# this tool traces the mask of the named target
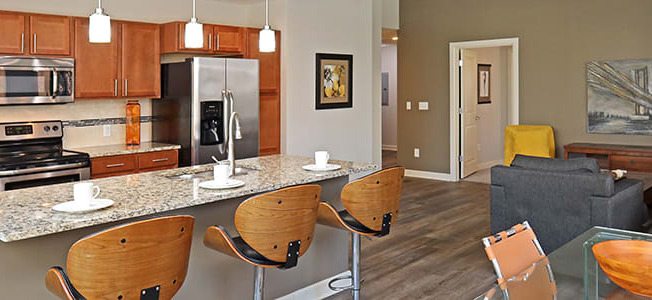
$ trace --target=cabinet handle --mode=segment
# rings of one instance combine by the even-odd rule
[[[169,158],[162,158],[158,159],[153,159],[152,162],[164,162],[169,160]]]
[[[19,52],[23,53],[24,51],[24,33],[21,33],[21,51]]]
[[[125,82],[124,93],[125,96],[128,96],[128,80],[129,79],[125,78]]]
[[[116,96],[117,98],[118,94],[118,79],[115,79],[114,82],[114,96]]]
[[[33,36],[33,50],[35,54],[37,51],[37,35],[36,32]]]
[[[219,34],[216,34],[216,45],[215,50],[219,50],[220,48],[220,43]]]
[[[125,165],[124,163],[117,163],[119,164],[114,164],[106,165],[106,168],[110,168],[121,167]]]
[[[212,34],[209,34],[209,48],[207,49],[211,50],[212,48]]]

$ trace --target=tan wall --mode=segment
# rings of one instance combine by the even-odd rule
[[[555,131],[558,154],[564,144],[575,142],[593,142],[652,145],[652,136],[587,134],[585,64],[592,60],[633,59],[652,58],[652,42],[649,31],[652,26],[652,1],[646,0],[507,0],[485,1],[464,0],[448,1],[400,0],[400,35],[398,60],[399,72],[398,155],[399,163],[411,169],[449,173],[449,42],[512,37],[520,37],[520,124],[551,124]],[[416,114],[405,111],[405,101],[412,99],[427,99],[431,102],[429,111]],[[418,160],[411,156],[413,147],[421,147],[421,156]]]

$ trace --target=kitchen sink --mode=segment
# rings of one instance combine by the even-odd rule
[[[173,179],[187,180],[198,179],[209,179],[213,177],[213,170],[203,171],[194,173],[177,175],[172,175],[166,176],[166,178]],[[254,168],[244,167],[236,167],[236,176],[245,175],[251,172],[255,172],[260,171]]]

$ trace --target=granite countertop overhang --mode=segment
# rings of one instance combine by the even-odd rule
[[[154,152],[170,150],[177,150],[181,148],[180,145],[152,142],[143,142],[139,145],[131,146],[125,144],[111,145],[97,146],[74,148],[68,150],[86,153],[92,158],[121,155],[125,155],[139,153]]]
[[[330,161],[343,167],[339,170],[328,172],[315,172],[305,171],[301,167],[313,162],[313,158],[285,155],[276,155],[238,160],[237,166],[257,170],[235,177],[246,182],[244,187],[226,190],[208,190],[198,187],[199,183],[211,178],[177,179],[179,175],[212,171],[212,164],[92,180],[101,190],[99,197],[114,200],[115,204],[111,207],[90,213],[75,214],[56,212],[51,208],[56,204],[73,200],[73,183],[60,184],[12,191],[0,192],[0,240],[4,242],[17,241],[51,234],[154,214],[240,197],[271,191],[294,185],[313,183],[357,173],[379,170],[378,165],[345,161]]]

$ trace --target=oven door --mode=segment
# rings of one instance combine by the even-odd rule
[[[51,66],[39,65],[39,60],[35,59],[31,62],[36,65],[27,66],[25,60],[20,60],[19,63],[9,64],[3,64],[3,60],[0,58],[0,105],[23,104],[50,104],[74,102],[74,68],[67,66]]]
[[[90,178],[90,168],[82,168],[70,169],[46,172],[5,177],[0,178],[0,192],[47,185],[64,183],[81,181],[82,180],[86,180]]]

